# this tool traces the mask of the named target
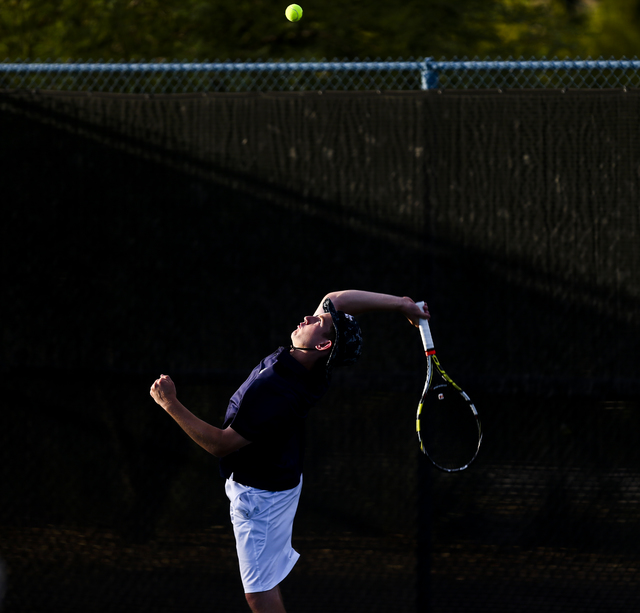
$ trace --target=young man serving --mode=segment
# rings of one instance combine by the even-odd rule
[[[309,411],[327,391],[333,369],[356,361],[362,352],[362,335],[354,316],[371,311],[398,311],[415,326],[430,316],[426,305],[422,308],[409,298],[355,290],[327,293],[312,316],[306,316],[291,334],[291,346],[287,349],[281,347],[258,364],[230,400],[222,428],[216,428],[199,419],[177,400],[175,386],[168,375],[163,375],[151,385],[150,394],[192,439],[207,451],[220,459],[220,473],[226,480],[225,490],[229,500],[242,581],[247,602],[254,613],[286,613],[279,586],[300,556],[291,546],[292,528],[302,485],[302,467],[304,452],[304,424]]]

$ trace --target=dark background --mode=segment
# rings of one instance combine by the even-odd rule
[[[149,385],[161,372],[173,376],[183,403],[212,424],[220,426],[228,398],[258,360],[288,340],[290,331],[330,290],[358,288],[428,300],[439,359],[476,402],[487,434],[479,458],[470,470],[457,476],[435,473],[416,449],[414,414],[425,376],[420,335],[396,314],[364,314],[365,353],[357,365],[337,375],[332,390],[310,419],[305,485],[293,540],[303,557],[282,588],[291,611],[634,611],[639,605],[639,465],[639,323],[638,94],[634,92],[432,92],[415,93],[343,93],[141,96],[4,92],[0,97],[3,274],[1,458],[0,551],[9,571],[5,611],[244,611],[224,489],[214,459],[194,445],[148,396]]]

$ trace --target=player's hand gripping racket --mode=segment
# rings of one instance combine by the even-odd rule
[[[437,469],[450,473],[463,471],[473,462],[477,455],[482,441],[481,423],[476,409],[469,397],[444,371],[436,355],[429,325],[427,319],[422,319],[418,322],[427,360],[427,374],[424,390],[417,410],[416,427],[421,449]],[[417,302],[421,308],[425,303]]]

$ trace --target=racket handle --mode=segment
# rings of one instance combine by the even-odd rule
[[[435,354],[435,350],[433,341],[429,325],[427,319],[419,319],[419,327],[422,340],[426,355],[431,355]],[[424,305],[424,300],[416,303],[421,309]]]

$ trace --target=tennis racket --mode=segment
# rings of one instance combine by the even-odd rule
[[[437,357],[429,325],[427,319],[421,319],[419,323],[420,331],[427,359],[427,373],[425,385],[417,411],[416,422],[417,434],[421,450],[437,469],[450,473],[459,472],[467,469],[477,456],[483,437],[480,419],[477,410],[469,397],[449,376],[443,369]],[[421,308],[425,302],[417,302]]]

